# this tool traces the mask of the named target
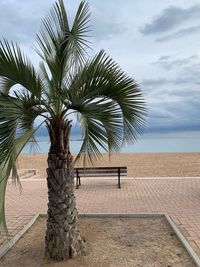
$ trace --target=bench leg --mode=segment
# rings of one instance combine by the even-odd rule
[[[79,187],[78,177],[76,177],[76,189],[80,188]]]
[[[76,179],[76,189],[78,189],[81,184],[80,177],[81,176],[77,176]]]
[[[120,189],[121,188],[120,177],[119,175],[118,180],[118,188]]]
[[[120,169],[118,169],[118,188],[120,189],[121,188],[120,177]]]

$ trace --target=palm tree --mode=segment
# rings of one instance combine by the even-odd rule
[[[46,236],[45,240],[46,246],[46,255],[55,260],[64,260],[74,256],[82,249],[82,241],[77,226],[77,213],[74,192],[74,161],[70,151],[69,143],[71,126],[72,126],[71,113],[75,113],[83,131],[83,143],[77,157],[91,162],[93,156],[100,157],[100,147],[109,152],[118,151],[123,144],[131,141],[135,141],[144,124],[145,112],[144,101],[139,87],[135,81],[127,76],[112,59],[107,56],[104,51],[99,52],[95,57],[88,61],[87,47],[88,49],[89,13],[88,4],[83,0],[79,6],[71,27],[69,26],[67,14],[62,0],[58,0],[54,5],[49,14],[42,22],[41,30],[37,38],[37,52],[41,58],[38,73],[16,43],[5,40],[0,42],[0,168],[0,195],[2,200],[0,204],[1,226],[5,228],[5,211],[4,207],[6,186],[10,174],[14,179],[18,179],[16,165],[16,161],[21,151],[28,142],[35,140],[34,134],[42,124],[46,125],[50,139],[50,147],[48,155],[47,183],[48,187],[48,213]],[[36,126],[35,121],[39,116],[43,119],[42,123]]]

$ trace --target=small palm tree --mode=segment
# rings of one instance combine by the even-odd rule
[[[70,132],[72,124],[70,113],[76,113],[83,130],[83,141],[78,158],[91,161],[93,155],[100,156],[100,147],[109,152],[118,151],[123,144],[129,141],[135,141],[143,126],[145,114],[144,101],[140,90],[136,82],[125,74],[114,61],[107,56],[103,50],[91,60],[87,59],[88,40],[87,39],[89,16],[88,3],[81,1],[71,28],[69,25],[66,11],[62,0],[57,1],[47,17],[43,19],[40,33],[37,37],[38,47],[37,51],[41,59],[38,72],[22,52],[17,44],[11,43],[5,40],[0,43],[0,176],[0,195],[2,199],[0,203],[1,226],[5,228],[4,206],[6,185],[9,175],[18,180],[16,165],[17,158],[24,147],[30,140],[34,140],[34,134],[43,123],[47,127],[50,139],[50,147],[48,155],[47,183],[48,187],[48,214],[46,236],[46,255],[55,260],[63,260],[74,256],[81,250],[82,242],[77,226],[77,212],[75,204],[74,187],[74,162],[69,148]],[[34,123],[38,115],[45,119],[39,126]]]

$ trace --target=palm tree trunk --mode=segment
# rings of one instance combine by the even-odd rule
[[[46,247],[45,251],[47,256],[54,260],[60,261],[74,257],[81,250],[83,246],[79,231],[77,229],[77,213],[74,192],[74,169],[72,163],[73,158],[72,157],[69,150],[69,146],[70,122],[56,120],[52,121],[46,125],[49,132],[51,144],[48,156],[47,182],[48,188],[48,212],[46,236],[45,239]]]

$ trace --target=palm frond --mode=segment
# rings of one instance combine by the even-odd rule
[[[37,106],[38,103],[35,100],[22,92],[22,93],[16,95],[16,98],[6,95],[1,94],[0,97],[0,156],[1,154],[0,160],[0,164],[7,161],[10,157],[14,147],[14,143],[15,137],[20,135],[23,132],[32,128],[35,120],[37,116],[44,112],[42,108]]]
[[[16,82],[8,78],[4,77],[0,77],[0,91],[4,94],[8,94],[10,90],[16,83]]]
[[[53,97],[54,93],[53,86],[51,79],[49,76],[48,72],[44,63],[45,62],[40,62],[39,67],[39,71],[43,86],[41,87],[43,87],[43,91],[44,97],[50,101]]]
[[[42,88],[41,87],[41,82],[39,77],[35,71],[34,67],[33,66],[29,61],[26,56],[22,53],[18,45],[11,42],[10,44],[7,40],[3,40],[5,41],[0,41],[0,70],[1,84],[3,80],[3,89],[4,93],[8,93],[11,87],[16,84],[19,84],[25,88],[30,92],[35,95],[35,96],[40,97]],[[2,91],[1,89],[0,87],[0,91]]]
[[[88,47],[88,42],[87,38],[89,15],[88,4],[84,2],[84,1],[80,3],[76,16],[71,29],[70,30],[66,11],[62,0],[60,0],[55,3],[48,16],[42,20],[42,24],[40,32],[37,36],[37,42],[39,47],[40,48],[36,50],[41,57],[47,64],[51,73],[52,83],[53,83],[58,95],[64,78],[67,72],[76,65],[80,65],[84,61],[86,53],[86,47]]]
[[[114,101],[108,101],[103,103],[95,102],[89,103],[81,106],[80,113],[80,123],[83,129],[83,143],[77,158],[83,156],[85,162],[92,162],[92,155],[99,157],[101,153],[102,149],[107,152],[118,152],[123,143],[123,123],[122,117],[120,113],[119,107],[116,105]]]
[[[65,49],[65,53],[70,53],[71,55],[71,64],[72,66],[76,65],[78,66],[84,64],[88,56],[87,49],[90,49],[90,45],[89,47],[90,41],[88,40],[90,29],[90,24],[89,26],[90,19],[89,6],[87,2],[83,1],[80,4],[75,17],[71,31],[68,37],[65,42],[69,42]],[[74,69],[77,70],[77,68]]]
[[[43,101],[38,100],[33,97],[25,91],[21,90],[20,92],[14,92],[16,99],[20,100],[21,104],[21,116],[19,117],[18,130],[23,129],[21,130],[27,129],[31,129],[29,128],[33,127],[35,119],[42,114],[47,112],[47,110],[43,105]]]
[[[16,99],[9,97],[5,97],[1,96],[0,99],[0,153],[1,157],[0,160],[0,164],[7,161],[9,157],[10,158],[14,145],[15,136],[17,131],[18,119],[21,115],[21,111],[18,107],[19,104],[20,106],[20,101]]]
[[[16,170],[16,161],[18,157],[22,150],[29,140],[34,134],[38,129],[38,127],[35,129],[31,129],[27,131],[26,131],[22,134],[14,139],[14,145],[12,148],[12,153],[10,153],[9,158],[5,161],[0,164],[0,233],[4,233],[3,234],[8,232],[7,229],[5,215],[5,195],[7,182],[10,175],[11,173],[14,178],[18,179],[17,173]],[[39,127],[41,126],[40,124]]]
[[[62,0],[59,0],[59,1],[55,3],[53,7],[50,11],[48,15],[42,20],[41,31],[40,29],[40,34],[37,35],[37,39],[36,39],[39,46],[40,50],[37,49],[38,54],[49,64],[54,61],[56,56],[60,54],[63,51],[60,51],[61,45],[63,42],[67,31],[68,33],[69,31],[69,27],[67,15],[66,11],[64,7],[64,4]]]
[[[145,106],[143,97],[140,89],[137,83],[126,75],[113,60],[108,57],[102,50],[92,61],[86,64],[84,68],[79,71],[72,79],[70,89],[63,92],[63,96],[70,100],[71,105],[67,107],[77,111],[85,117],[82,124],[85,129],[83,145],[81,149],[81,152],[97,149],[100,145],[104,150],[107,143],[107,151],[118,151],[124,143],[130,142],[134,142],[143,129],[145,120]]]

